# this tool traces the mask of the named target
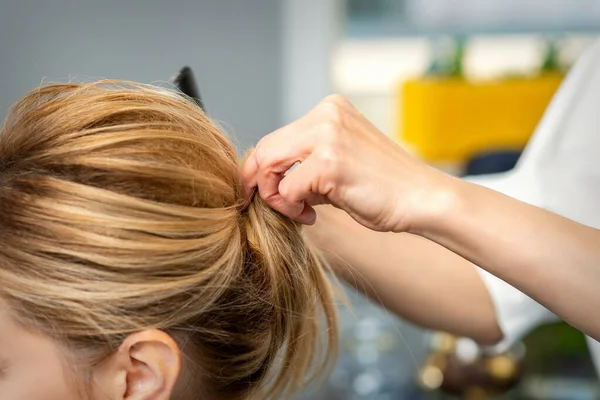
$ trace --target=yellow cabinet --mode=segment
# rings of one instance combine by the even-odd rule
[[[404,82],[399,89],[401,122],[399,128],[399,138],[424,159],[431,162],[462,162],[476,154],[492,150],[519,150],[524,147],[534,130],[550,100],[563,78],[563,74],[545,74],[532,78],[509,78],[497,81],[481,82],[473,82],[459,78],[440,78],[430,77]]]

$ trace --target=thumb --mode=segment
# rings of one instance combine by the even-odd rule
[[[325,199],[325,194],[318,192],[318,184],[320,179],[318,166],[315,162],[313,157],[309,157],[305,160],[297,165],[289,171],[279,184],[279,193],[286,202],[291,203],[300,203],[307,202],[315,205],[324,203]]]
[[[320,177],[319,169],[313,157],[308,157],[307,159],[288,172],[279,184],[279,193],[281,197],[287,204],[292,205],[294,208],[302,210],[301,214],[294,219],[306,224],[312,224],[317,216],[312,206],[324,204],[331,204],[326,195],[318,192],[318,184]]]

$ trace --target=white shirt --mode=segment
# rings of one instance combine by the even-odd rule
[[[508,173],[472,177],[467,179],[520,200],[549,210],[586,225],[600,229],[600,40],[583,54],[573,67],[552,101],[515,169]],[[537,326],[558,319],[551,312],[518,290],[488,273],[478,268],[481,276],[489,291],[496,309],[499,323],[505,337],[495,348],[501,352]],[[600,343],[588,337],[588,343],[596,368],[600,372]]]

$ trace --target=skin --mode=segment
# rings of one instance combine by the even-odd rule
[[[16,323],[7,304],[0,301],[0,398],[15,400],[82,400],[83,383],[66,364],[65,350],[50,338],[41,333],[29,330]],[[147,330],[130,335],[118,350],[93,371],[90,397],[94,400],[168,400],[173,391],[180,367],[180,357],[177,345],[167,334],[158,330]]]
[[[41,334],[28,331],[15,323],[9,314],[6,305],[0,305],[0,375],[0,398],[19,400],[33,399],[48,400],[76,400],[74,388],[70,387],[65,374],[65,369],[60,357],[60,348],[48,338]]]
[[[331,204],[345,212],[366,228],[380,232],[411,233],[432,241],[497,276],[519,289],[577,328],[595,339],[600,339],[600,290],[600,231],[583,225],[477,185],[460,180],[429,167],[413,157],[381,133],[342,96],[332,96],[325,99],[305,116],[262,139],[242,167],[242,175],[248,196],[257,188],[259,195],[276,210],[304,224],[313,225],[317,219],[316,205]],[[403,259],[381,262],[382,257],[373,257],[369,263],[355,264],[358,274],[371,278],[368,283],[376,293],[388,293],[388,304],[399,304],[404,299],[397,285]],[[454,302],[444,305],[455,313],[468,312],[464,303]],[[433,270],[412,268],[410,273],[419,277]],[[347,235],[349,243],[359,243],[361,239]],[[438,291],[430,291],[420,297],[437,296]],[[422,313],[436,312],[429,306]],[[298,167],[286,173],[298,161]],[[395,301],[393,292],[399,296]]]
[[[386,233],[370,230],[359,224],[343,211],[330,206],[318,206],[317,211],[318,217],[315,224],[304,228],[307,237],[320,248],[328,263],[338,276],[391,311],[418,325],[429,329],[450,332],[457,335],[469,337],[482,344],[493,344],[502,339],[502,333],[498,325],[495,310],[488,291],[472,263],[432,241],[407,233]]]
[[[477,185],[455,179],[452,188],[456,201],[442,209],[439,221],[427,220],[415,228],[415,232],[448,248],[511,284],[539,302],[564,320],[596,340],[600,339],[600,231]]]

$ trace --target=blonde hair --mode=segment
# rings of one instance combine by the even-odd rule
[[[188,361],[184,361],[185,388],[174,399],[194,399],[201,393],[211,398],[288,397],[332,359],[338,335],[331,287],[324,268],[302,237],[299,225],[265,205],[257,196],[245,209],[237,154],[229,139],[193,102],[173,92],[132,83],[106,81],[87,84],[54,84],[31,91],[10,110],[0,136],[0,297],[8,302],[17,319],[41,330],[75,352],[100,360],[114,352],[128,334],[148,328],[162,329],[174,336]]]

